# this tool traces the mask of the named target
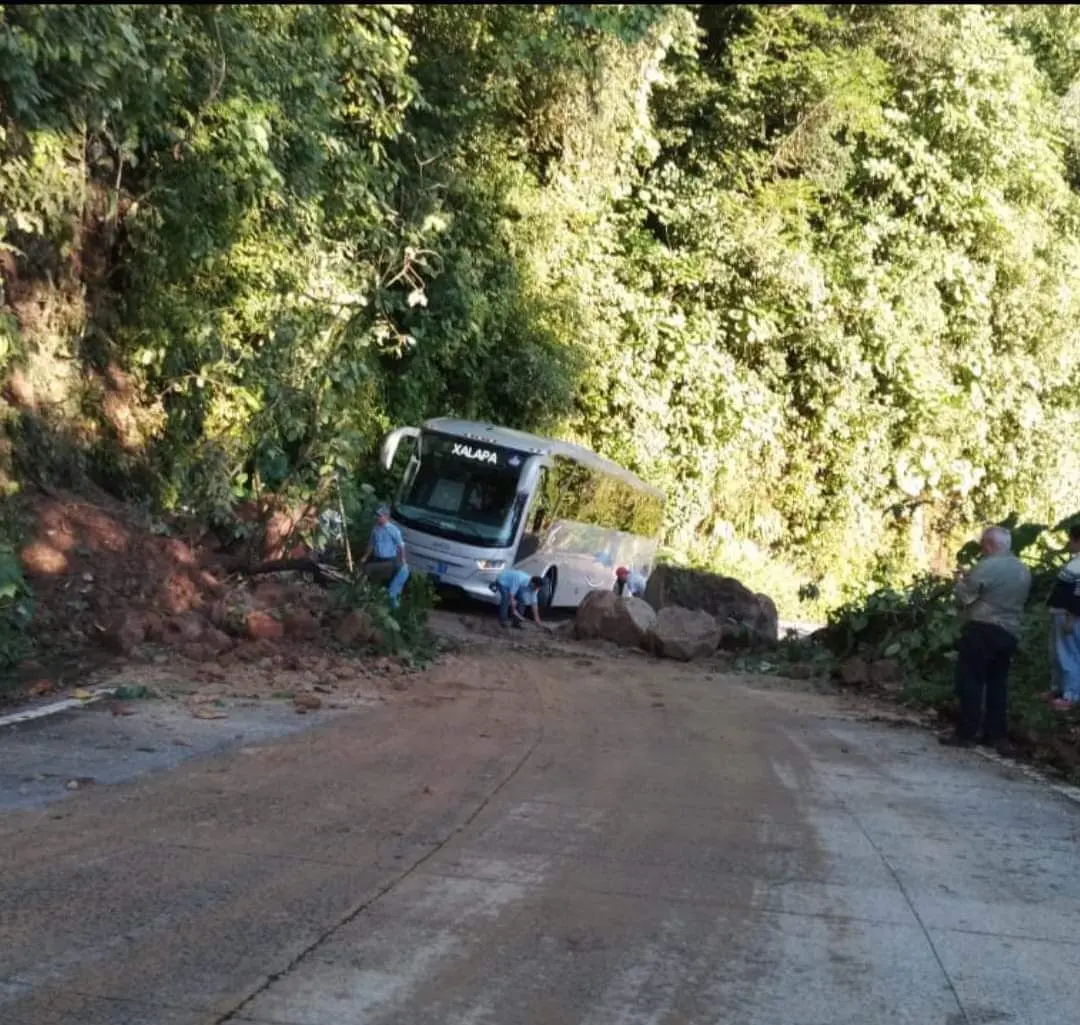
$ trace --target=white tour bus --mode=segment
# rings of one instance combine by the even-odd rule
[[[505,567],[513,566],[545,580],[540,607],[576,607],[591,589],[613,587],[615,568],[621,565],[648,577],[656,551],[664,506],[664,495],[628,471],[582,447],[487,424],[442,418],[428,420],[421,428],[402,427],[387,434],[380,457],[385,469],[391,470],[404,438],[413,443],[391,517],[401,530],[412,572],[428,573],[440,586],[455,588],[478,600],[495,601],[490,585]]]

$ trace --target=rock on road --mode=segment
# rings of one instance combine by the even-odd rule
[[[48,807],[0,816],[0,1020],[11,1025],[532,1025],[688,1025],[693,1022],[744,1025],[1075,1025],[1080,1005],[1080,807],[971,753],[941,750],[927,734],[863,720],[832,697],[752,686],[751,682],[639,658],[541,657],[504,652],[495,657],[459,657],[433,671],[400,700],[286,738],[208,758],[116,786],[100,786]]]

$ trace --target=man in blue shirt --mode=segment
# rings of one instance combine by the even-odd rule
[[[520,628],[522,618],[517,606],[531,607],[533,618],[537,626],[543,626],[539,617],[537,596],[543,585],[543,578],[536,576],[531,577],[523,571],[507,567],[495,580],[495,589],[500,598],[499,617],[500,626],[507,627],[512,619],[514,626]]]
[[[391,606],[397,609],[400,599],[400,595],[409,576],[409,572],[402,535],[398,527],[390,522],[390,513],[388,507],[384,505],[379,507],[376,514],[376,524],[371,533],[368,545],[362,557],[368,577],[375,580],[389,580],[387,588]]]

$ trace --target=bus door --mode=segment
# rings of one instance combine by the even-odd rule
[[[515,565],[535,554],[543,545],[553,515],[552,497],[549,493],[550,471],[542,465],[535,465],[523,477],[524,486],[518,498],[525,506],[521,534],[513,560]]]

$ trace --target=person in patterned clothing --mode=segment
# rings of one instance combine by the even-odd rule
[[[1068,550],[1072,558],[1059,572],[1048,600],[1051,613],[1052,689],[1047,696],[1056,710],[1069,711],[1080,701],[1080,524],[1074,524],[1069,531]]]

